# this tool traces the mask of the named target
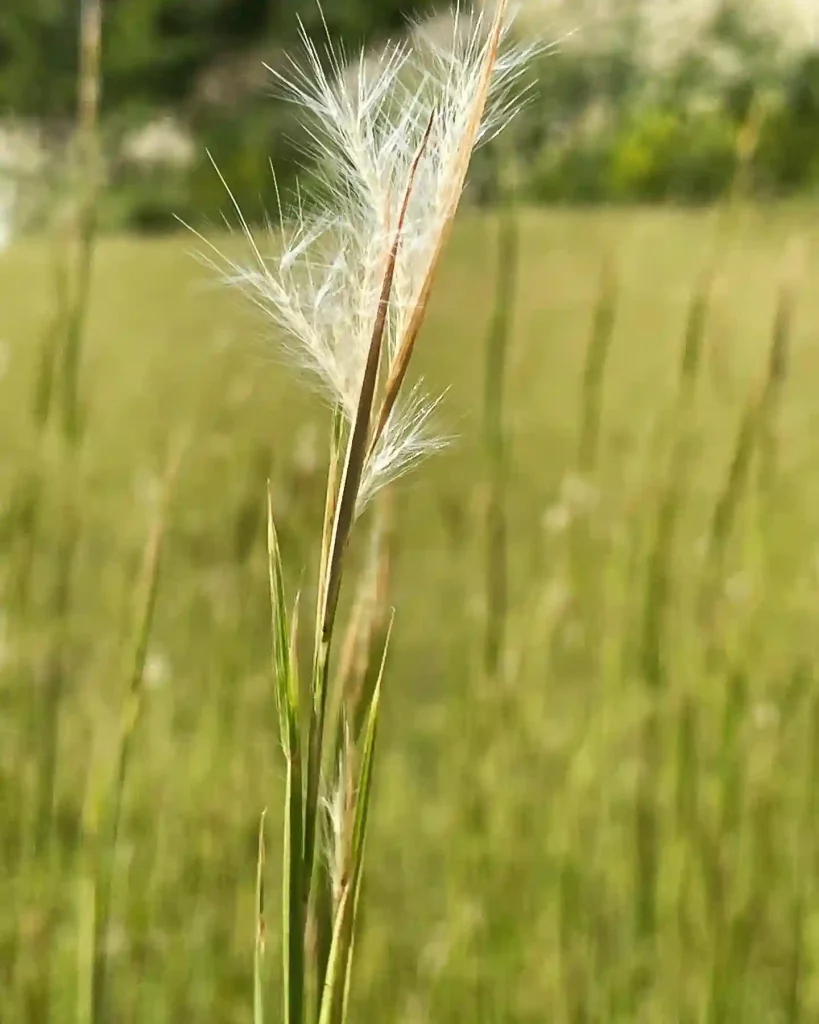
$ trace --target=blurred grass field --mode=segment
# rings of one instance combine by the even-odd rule
[[[683,410],[680,369],[692,298],[714,249],[715,214],[674,211],[523,212],[505,410],[509,463],[505,492],[510,588],[503,671],[488,680],[480,667],[486,600],[486,460],[482,445],[485,343],[493,305],[498,225],[490,214],[464,217],[449,252],[419,352],[419,366],[432,388],[449,390],[440,418],[456,441],[396,489],[391,599],[397,613],[384,708],[353,1019],[364,1021],[567,1021],[793,1022],[819,1019],[819,650],[815,625],[819,600],[819,307],[816,210],[802,207],[745,210],[718,261],[699,363]],[[147,699],[134,739],[115,874],[110,959],[117,1022],[246,1021],[251,1012],[256,834],[262,808],[277,822],[282,776],[271,682],[264,494],[268,477],[291,586],[309,589],[312,535],[320,527],[328,415],[281,363],[263,320],[191,257],[196,242],[183,236],[163,240],[105,239],[98,250],[81,376],[88,424],[80,457],[69,465],[58,437],[37,437],[31,416],[39,348],[53,311],[48,249],[25,240],[0,256],[0,521],[0,1022],[64,1021],[76,1016],[84,841],[82,806],[126,700],[130,603],[167,449],[181,432],[188,440],[172,496],[158,603],[146,666]],[[590,399],[583,382],[603,259],[613,254],[617,269],[613,334],[605,362],[600,443],[592,466],[578,467],[578,438]],[[55,796],[45,842],[36,836],[43,754],[43,665],[56,628],[68,635],[68,683],[59,726]],[[79,537],[69,619],[55,625],[52,600],[67,495],[76,495]],[[748,451],[741,438],[749,403],[766,380],[779,306],[781,389]],[[17,499],[33,470],[45,481],[35,545],[18,518]],[[794,298],[782,292],[794,239],[804,253]],[[271,825],[270,891],[275,905],[278,838]],[[33,549],[30,587],[20,596],[20,567]]]

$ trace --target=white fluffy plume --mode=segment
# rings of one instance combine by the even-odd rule
[[[281,92],[304,112],[321,178],[319,212],[306,214],[299,203],[292,226],[284,228],[284,248],[273,258],[264,257],[247,231],[254,257],[251,266],[229,265],[229,279],[244,286],[282,332],[287,352],[297,365],[315,375],[351,424],[355,419],[364,368],[383,297],[385,270],[396,252],[389,298],[371,448],[362,475],[359,508],[382,486],[442,444],[428,429],[437,402],[426,399],[416,386],[405,399],[401,394],[407,364],[424,315],[434,274],[462,193],[472,152],[480,142],[498,131],[515,114],[522,73],[530,52],[506,46],[510,20],[506,2],[502,0],[493,16],[456,13],[452,37],[443,45],[415,32],[413,42],[388,48],[380,57],[347,65],[328,39],[320,50],[302,28],[303,61],[291,60],[288,74],[273,72]]]

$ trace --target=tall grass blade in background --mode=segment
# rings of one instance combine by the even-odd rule
[[[81,881],[80,911],[81,927],[78,1024],[91,1024],[108,1019],[109,962],[108,957],[116,862],[120,838],[123,804],[136,730],[142,715],[145,697],[145,671],[157,600],[162,554],[166,533],[167,507],[182,452],[181,447],[170,460],[152,525],[145,547],[136,591],[133,626],[128,663],[128,683],[113,751],[94,766],[88,785],[83,817],[86,869]],[[100,737],[101,756],[105,745]]]
[[[26,468],[23,480],[18,483],[16,496],[8,515],[7,530],[18,540],[12,600],[21,617],[25,617],[28,610],[43,496],[45,466],[41,465],[44,458],[46,436],[52,415],[55,392],[59,383],[58,366],[61,343],[69,316],[69,259],[66,240],[60,236],[54,243],[53,296],[55,310],[41,340],[36,381],[34,389],[32,411],[37,444],[36,459]]]
[[[635,993],[641,993],[649,980],[657,928],[657,908],[660,860],[662,811],[659,795],[659,773],[662,760],[661,701],[669,696],[672,645],[669,632],[672,613],[673,578],[679,522],[689,483],[693,437],[693,416],[713,289],[714,271],[708,266],[695,286],[690,299],[680,366],[677,393],[672,411],[670,445],[667,464],[663,467],[649,550],[640,637],[639,676],[647,689],[647,704],[642,730],[638,791],[635,810],[635,935],[642,957],[635,981]]]
[[[0,599],[22,631],[37,629],[44,616],[48,624],[41,663],[32,667],[17,729],[23,760],[27,767],[25,810],[20,822],[20,876],[36,887],[37,865],[52,854],[58,752],[67,676],[71,671],[73,580],[81,531],[80,512],[82,485],[77,424],[80,355],[91,292],[91,274],[96,234],[96,209],[99,187],[99,102],[101,81],[102,8],[101,0],[82,0],[80,22],[77,118],[72,142],[58,178],[70,216],[57,227],[53,247],[54,317],[42,337],[37,362],[31,413],[35,439],[33,457],[22,466],[2,533],[9,535],[9,589]],[[40,549],[45,547],[48,539],[48,595],[44,602],[33,590]],[[21,930],[15,956],[13,989],[22,995],[28,957]],[[60,526],[52,538],[43,538],[41,524],[45,506],[52,500],[61,506]],[[45,974],[53,952],[50,936],[38,954]],[[58,463],[50,462],[51,430],[56,426]],[[40,996],[47,1006],[50,993],[45,989]]]
[[[68,203],[68,217],[56,227],[53,245],[53,317],[41,339],[33,398],[32,414],[38,442],[38,460],[42,461],[45,438],[58,402],[60,409],[62,438],[71,451],[77,444],[80,418],[80,380],[81,354],[91,290],[101,166],[99,128],[102,46],[102,0],[81,0],[78,53],[77,121],[67,161],[68,170],[60,169],[61,205]],[[16,600],[23,612],[28,602],[43,498],[42,465],[28,466],[10,515],[20,539],[16,579]],[[65,559],[70,562],[73,543],[67,540]]]
[[[79,180],[73,249],[76,263],[71,268],[72,293],[62,330],[60,387],[62,440],[66,450],[64,530],[56,558],[51,614],[58,625],[45,672],[42,732],[37,746],[43,756],[39,772],[35,836],[37,847],[42,850],[48,838],[54,798],[56,754],[69,652],[68,625],[74,567],[81,529],[79,515],[80,378],[81,350],[90,298],[96,231],[96,212],[99,170],[98,118],[99,114],[102,31],[102,0],[82,0],[80,26],[80,64],[76,148]],[[27,592],[33,557],[41,487],[37,484],[31,494],[32,505],[28,516],[23,591]]]
[[[244,286],[286,335],[288,349],[297,361],[319,376],[335,408],[318,576],[318,597],[305,730],[289,651],[295,649],[286,613],[282,563],[271,515],[269,532],[276,688],[281,739],[287,766],[285,809],[283,1012],[288,1024],[314,1019],[329,1024],[343,1020],[349,1000],[355,922],[360,892],[383,663],[374,689],[333,699],[331,665],[338,609],[350,538],[357,520],[377,492],[442,444],[427,428],[437,403],[407,385],[408,369],[425,317],[441,256],[461,199],[472,152],[481,139],[497,131],[515,110],[514,90],[528,54],[503,48],[509,25],[506,0],[501,0],[492,18],[457,19],[450,47],[425,42],[388,51],[372,76],[361,61],[352,89],[328,39],[329,75],[316,47],[302,31],[308,66],[278,80],[283,92],[311,119],[328,199],[316,220],[308,219],[300,203],[294,230],[285,229],[284,253],[274,262],[263,257],[234,201],[255,261],[248,269],[228,262],[227,279]]]
[[[763,508],[768,510],[775,485],[778,456],[776,444],[777,422],[782,391],[787,378],[793,325],[798,264],[792,259],[788,263],[779,292],[772,330],[766,374],[761,382],[754,388],[746,401],[726,477],[714,507],[709,530],[699,599],[702,628],[712,637],[712,653],[716,653],[717,640],[713,632],[718,626],[718,597],[726,572],[725,564],[745,495],[752,482],[754,460],[758,455],[760,463],[759,483]]]
[[[606,254],[602,263],[590,338],[587,348],[581,390],[581,418],[577,457],[578,472],[591,476],[596,472],[599,455],[605,376],[615,326],[618,291],[617,273],[613,254]]]
[[[66,328],[63,357],[62,393],[63,432],[69,444],[76,445],[80,441],[82,409],[81,382],[82,347],[90,299],[97,230],[97,206],[101,167],[100,137],[98,129],[101,83],[102,35],[103,24],[102,0],[82,0],[80,27],[80,55],[78,140],[81,189],[77,213],[76,268],[73,302]]]
[[[797,309],[798,292],[803,272],[804,250],[802,240],[796,240],[786,252],[772,331],[767,373],[762,402],[764,409],[761,427],[760,487],[764,497],[770,498],[776,488],[780,458],[779,443],[780,419],[784,388],[787,381],[791,355],[792,339]]]
[[[484,401],[484,436],[487,487],[486,506],[486,560],[484,672],[488,681],[496,681],[500,671],[505,647],[505,631],[508,609],[507,520],[505,505],[507,484],[507,459],[504,418],[504,403],[516,294],[518,285],[520,252],[519,221],[514,183],[505,181],[511,170],[506,152],[498,152],[498,178],[502,197],[497,218],[497,242],[495,304],[486,341]]]
[[[713,290],[714,270],[709,266],[695,286],[690,299],[680,365],[676,399],[673,406],[670,425],[670,449],[658,499],[648,560],[640,659],[642,677],[653,693],[663,688],[666,678],[667,659],[666,636],[672,580],[674,547],[691,466],[693,415]]]
[[[734,139],[733,170],[728,187],[717,203],[715,213],[716,223],[709,264],[711,277],[716,277],[727,256],[743,215],[747,210],[752,192],[754,161],[761,143],[766,122],[770,114],[769,101],[760,87],[753,85],[744,121]],[[727,392],[724,357],[719,347],[725,342],[721,337],[715,336],[710,351],[709,369],[715,390]]]

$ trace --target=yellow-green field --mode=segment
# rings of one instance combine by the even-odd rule
[[[364,1022],[686,1022],[770,1024],[819,1020],[819,264],[819,211],[802,209],[744,212],[718,261],[700,356],[680,370],[693,297],[714,246],[714,215],[673,212],[521,213],[521,267],[514,307],[504,414],[508,449],[503,498],[510,592],[501,671],[485,673],[487,465],[483,447],[485,345],[494,300],[496,222],[467,215],[453,239],[418,356],[428,386],[448,392],[439,419],[455,443],[392,490],[394,541],[390,601],[397,611],[387,673],[352,1020]],[[168,452],[184,438],[184,453],[170,499],[158,602],[149,643],[145,693],[128,763],[109,935],[113,1024],[251,1020],[258,815],[268,807],[268,943],[276,965],[279,827],[283,772],[271,678],[264,508],[268,477],[290,585],[312,602],[315,539],[322,515],[328,413],[285,365],[263,319],[192,258],[196,241],[184,236],[166,240],[104,239],[98,251],[80,384],[88,419],[80,455],[70,459],[57,430],[38,435],[32,415],[37,365],[55,305],[47,247],[24,241],[0,256],[0,815],[0,1023],[82,1021],[93,795],[106,774],[127,699],[140,565]],[[580,474],[576,450],[595,398],[583,382],[605,253],[616,253],[615,327],[603,370],[600,446]],[[71,536],[76,538],[67,599],[57,590]],[[60,713],[52,714],[54,651],[59,651]]]

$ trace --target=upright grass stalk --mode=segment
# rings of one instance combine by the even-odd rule
[[[724,976],[727,969],[737,973],[739,968],[724,962],[743,948],[736,935],[736,924],[727,905],[732,878],[723,865],[726,853],[732,860],[742,858],[742,843],[753,823],[747,819],[751,810],[747,805],[748,778],[744,763],[741,737],[749,719],[749,690],[754,646],[754,621],[746,629],[751,635],[751,649],[733,650],[724,629],[722,596],[730,547],[743,507],[752,496],[754,460],[760,461],[759,490],[764,506],[770,501],[776,473],[776,419],[788,368],[793,311],[793,280],[790,267],[778,296],[765,378],[750,394],[743,411],[726,477],[713,509],[698,595],[698,619],[703,638],[706,670],[725,683],[720,764],[720,807],[713,844],[720,852],[710,873],[718,880],[712,887],[711,910],[717,943],[714,955],[711,1019],[721,1022],[733,1012],[731,1000],[736,998],[735,986],[729,989]],[[763,545],[768,521],[762,520]]]
[[[96,214],[99,167],[98,140],[102,29],[102,0],[82,0],[79,48],[78,122],[76,144],[80,177],[83,184],[76,222],[76,262],[71,300],[67,308],[62,342],[61,401],[61,425],[65,459],[65,477],[68,493],[63,520],[63,534],[56,561],[56,578],[52,595],[51,619],[54,624],[54,638],[46,669],[43,691],[42,732],[38,745],[42,756],[39,774],[35,837],[37,847],[42,849],[48,838],[54,796],[59,728],[67,670],[69,617],[75,557],[80,535],[78,504],[80,425],[79,375],[81,351],[91,291],[91,279],[96,236]],[[40,487],[34,491],[29,544],[34,543]],[[31,573],[33,550],[26,560],[26,576]],[[50,408],[44,403],[44,415]]]
[[[648,562],[639,658],[640,674],[648,692],[649,704],[642,730],[640,767],[635,818],[635,846],[636,936],[646,955],[652,951],[657,925],[657,893],[661,837],[659,805],[657,790],[662,751],[660,719],[660,697],[668,690],[669,622],[671,611],[672,577],[678,526],[688,484],[692,444],[692,422],[715,273],[708,266],[695,287],[689,307],[679,374],[679,384],[672,419],[671,451],[657,507]],[[642,974],[636,982],[638,992],[646,982]]]
[[[605,375],[615,327],[618,292],[617,274],[613,257],[607,253],[602,262],[597,296],[581,385],[581,423],[578,441],[577,462],[578,471],[584,475],[593,475],[596,471],[599,454]]]
[[[77,1024],[92,1024],[109,1019],[108,993],[109,979],[108,947],[116,862],[120,835],[123,803],[136,730],[142,715],[145,695],[145,668],[157,599],[163,546],[166,532],[167,505],[181,456],[181,448],[170,461],[158,507],[145,545],[136,593],[133,625],[128,662],[128,683],[111,761],[93,766],[83,811],[83,828],[87,846],[86,869],[82,877],[80,906],[81,926]]]
[[[53,274],[55,311],[41,342],[33,396],[32,414],[37,440],[41,443],[53,415],[55,397],[60,399],[63,437],[73,446],[79,427],[79,377],[81,349],[91,289],[91,279],[96,236],[97,198],[100,171],[99,134],[98,128],[101,85],[102,0],[81,0],[77,105],[77,119],[72,148],[72,173],[77,177],[67,185],[75,216],[66,227],[59,226],[54,246]],[[20,526],[27,543],[20,568],[18,585],[23,601],[27,598],[35,547],[41,499],[42,481],[36,474],[28,480],[21,499]]]
[[[72,447],[79,443],[82,428],[80,382],[82,347],[90,299],[97,230],[97,215],[100,168],[99,114],[101,90],[102,16],[102,0],[82,0],[80,27],[80,64],[78,106],[78,143],[81,180],[84,194],[79,205],[77,225],[77,257],[75,291],[70,315],[66,327],[63,358],[62,393],[62,423],[64,436]]]
[[[359,579],[354,600],[340,647],[328,712],[328,731],[337,744],[325,760],[324,770],[337,778],[336,805],[324,807],[332,827],[332,820],[349,822],[354,806],[356,753],[364,730],[377,679],[377,667],[387,643],[391,622],[388,605],[388,592],[393,536],[391,495],[387,492],[378,498],[371,535],[368,562]],[[333,858],[325,857],[318,861],[314,903],[308,924],[308,947],[319,977],[325,976],[331,948],[333,912],[337,905],[339,888],[333,879]],[[338,849],[335,858],[341,863],[345,855]]]
[[[745,118],[738,131],[735,139],[733,172],[726,190],[716,207],[716,225],[710,261],[715,273],[723,262],[734,237],[741,213],[751,194],[753,164],[758,150],[769,111],[767,99],[760,89],[755,88],[747,109]],[[712,380],[716,389],[720,383],[719,365],[716,347],[720,342],[716,337],[710,351],[710,364]]]
[[[68,182],[69,192],[80,204],[74,222],[58,226],[53,255],[54,313],[41,341],[32,405],[36,455],[24,471],[8,526],[17,543],[13,561],[12,607],[22,620],[29,614],[43,503],[46,495],[45,448],[57,400],[63,399],[63,408],[67,410],[66,360],[69,352],[77,353],[82,339],[89,292],[97,170],[91,166],[91,154],[96,147],[99,93],[102,7],[100,0],[84,0],[81,12],[78,115],[71,162],[80,180],[89,177],[80,195],[74,197],[75,181]],[[67,411],[62,424],[63,458],[61,474],[67,489],[59,539],[54,561],[55,573],[48,608],[50,636],[41,680],[31,685],[21,735],[25,747],[34,746],[35,753],[31,793],[32,819],[23,822],[22,860],[45,851],[50,840],[56,778],[62,698],[69,657],[69,625],[73,568],[80,529],[78,514],[76,445],[72,440]],[[78,357],[72,356],[70,361],[78,366]]]
[[[70,255],[63,228],[54,244],[53,265],[53,290],[55,306],[53,316],[42,338],[33,398],[33,421],[39,437],[51,421],[55,393],[59,388],[58,358],[62,349],[61,343],[69,317],[71,290],[69,259]]]
[[[580,388],[580,423],[575,464],[578,479],[591,489],[599,486],[598,475],[606,375],[616,322],[618,295],[618,282],[613,253],[606,252],[602,261]],[[572,516],[569,526],[567,552],[573,589],[585,609],[586,627],[591,637],[604,638],[605,601],[600,583],[599,561],[607,556],[595,541],[588,515]],[[598,653],[589,650],[593,657]]]
[[[14,535],[20,537],[20,549],[15,568],[14,601],[21,617],[25,617],[28,607],[36,551],[44,484],[42,463],[45,437],[52,415],[54,396],[58,383],[58,359],[66,323],[69,315],[70,288],[67,246],[61,236],[54,243],[53,285],[55,308],[52,321],[48,324],[41,341],[32,407],[32,415],[37,455],[33,465],[26,467],[24,478],[20,485],[19,496],[12,507],[9,526]]]
[[[760,429],[760,489],[766,499],[770,498],[775,490],[778,476],[779,458],[779,420],[781,411],[782,395],[788,375],[797,302],[797,291],[801,280],[803,268],[803,250],[801,244],[794,242],[786,256],[779,290],[770,343],[764,403],[765,413]]]
[[[766,375],[748,398],[741,419],[727,473],[712,513],[699,592],[700,620],[709,638],[709,648],[715,656],[717,616],[720,589],[725,578],[725,565],[731,540],[747,489],[751,482],[755,454],[761,456],[760,488],[767,499],[774,484],[777,464],[776,425],[782,390],[787,377],[795,301],[795,285],[794,268],[792,264],[787,270],[779,294],[772,331]]]
[[[504,183],[506,153],[499,150],[497,159],[501,198],[497,221],[497,249],[495,303],[486,341],[484,396],[483,409],[487,491],[485,520],[486,554],[484,673],[490,684],[497,681],[504,653],[508,606],[507,525],[506,504],[508,477],[506,436],[504,418],[505,392],[519,274],[520,252],[520,228],[515,183]]]
[[[645,596],[640,661],[643,679],[652,691],[662,688],[666,680],[664,656],[666,647],[666,633],[671,587],[671,574],[677,528],[688,480],[692,447],[692,420],[714,281],[713,269],[708,267],[693,291],[689,307],[679,374],[678,389],[671,420],[671,449],[658,502],[651,549],[649,554],[647,587]]]
[[[394,240],[390,247],[355,415],[349,433],[343,467],[341,471],[331,525],[325,524],[326,561],[319,575],[323,585],[316,624],[313,666],[313,694],[308,741],[305,841],[305,859],[311,870],[306,879],[305,902],[309,906],[316,865],[315,848],[320,806],[319,795],[325,720],[327,708],[330,658],[342,576],[342,563],[353,523],[370,441],[370,425],[378,381],[389,306],[403,225],[412,192],[415,172],[428,139],[427,132],[411,169]]]
[[[425,319],[436,274],[459,205],[472,153],[479,140],[500,127],[515,108],[511,90],[522,70],[526,54],[500,52],[507,29],[507,0],[501,0],[490,20],[477,17],[468,33],[455,32],[451,50],[424,43],[388,52],[372,77],[361,62],[353,90],[345,84],[339,58],[329,44],[326,61],[303,33],[309,67],[279,80],[287,96],[316,121],[313,131],[331,201],[316,223],[308,222],[300,204],[297,226],[276,266],[262,256],[235,200],[230,196],[255,260],[250,269],[227,263],[229,279],[247,286],[259,304],[290,337],[291,352],[319,376],[333,398],[334,414],[319,565],[313,647],[308,684],[303,694],[295,657],[297,622],[288,614],[281,554],[269,514],[269,555],[273,618],[274,678],[286,772],[283,871],[283,1018],[286,1024],[342,1024],[349,1008],[356,918],[359,905],[380,701],[389,635],[387,630],[372,686],[368,668],[359,679],[332,673],[331,663],[348,549],[355,522],[376,493],[441,443],[425,433],[434,406],[406,384],[410,362]]]
[[[53,283],[54,313],[41,338],[32,403],[32,416],[38,451],[38,463],[28,469],[12,517],[23,542],[17,568],[16,597],[22,611],[27,605],[37,543],[43,488],[41,460],[44,438],[52,419],[56,398],[63,406],[62,433],[67,436],[68,407],[75,402],[67,397],[72,386],[67,379],[66,370],[71,366],[75,390],[85,308],[90,290],[91,263],[95,230],[95,193],[98,173],[97,128],[100,88],[101,29],[102,9],[99,0],[82,0],[80,24],[77,121],[70,156],[71,178],[61,184],[68,193],[73,216],[57,225],[53,248]]]
[[[332,902],[328,863],[325,858],[317,863],[316,870],[319,875],[317,882],[317,895],[312,906],[308,905],[309,894],[303,882],[301,897],[306,921],[301,925],[305,930],[306,953],[316,965],[315,978],[307,980],[313,984],[306,994],[311,1003],[307,1018],[312,1020],[317,1017],[320,994],[315,979],[324,977],[332,939]],[[338,500],[344,424],[340,408],[334,410],[331,432],[328,473],[322,533],[314,638],[318,637],[320,618],[326,597],[327,580],[334,509]],[[317,655],[314,647],[314,672]],[[316,842],[313,834],[311,842]]]

